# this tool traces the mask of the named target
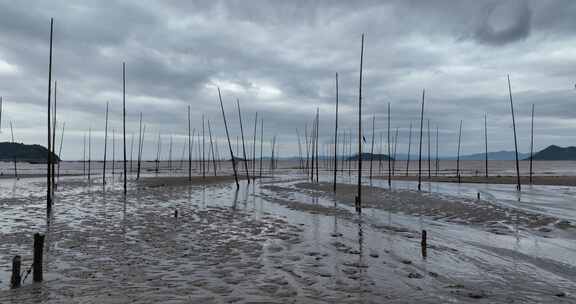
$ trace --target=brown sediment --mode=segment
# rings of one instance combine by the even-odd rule
[[[440,197],[432,193],[425,193],[409,190],[391,190],[375,187],[363,186],[364,199],[362,207],[381,209],[397,213],[429,216],[436,220],[443,220],[451,222],[480,226],[496,234],[509,234],[513,232],[510,227],[515,226],[531,229],[537,229],[542,232],[552,232],[547,226],[561,229],[576,228],[574,224],[552,216],[506,207],[480,200],[457,198],[452,199],[445,196]],[[348,184],[338,184],[336,198],[342,204],[352,205],[354,201],[354,190],[356,186]],[[296,187],[301,189],[322,191],[332,196],[332,185],[328,183],[313,184],[309,183],[296,183]]]
[[[487,178],[484,176],[464,176],[460,175],[460,183],[473,183],[496,184],[517,184],[517,176],[490,176]],[[570,186],[576,186],[576,176],[549,176],[532,176],[532,184],[537,185],[547,185]],[[433,176],[430,178],[423,178],[423,181],[441,182],[458,183],[458,178],[454,176]],[[391,179],[393,180],[418,181],[418,176],[395,176]],[[524,186],[529,184],[529,176],[521,176],[521,182]],[[387,179],[387,176],[375,176],[374,179]]]

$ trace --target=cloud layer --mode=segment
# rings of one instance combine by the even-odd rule
[[[365,131],[370,137],[372,115],[376,116],[376,133],[386,132],[387,103],[391,103],[393,129],[399,128],[399,151],[407,150],[409,123],[417,124],[422,89],[426,89],[426,118],[434,129],[439,128],[440,155],[455,154],[458,123],[463,120],[463,152],[472,153],[483,150],[483,116],[488,115],[490,150],[511,150],[513,146],[506,74],[511,74],[521,150],[528,151],[531,103],[536,107],[535,140],[537,150],[551,144],[568,145],[574,143],[576,96],[574,71],[576,66],[575,3],[557,0],[473,1],[201,1],[60,1],[0,1],[0,94],[4,99],[1,140],[9,140],[6,123],[13,120],[17,141],[45,144],[49,19],[54,16],[54,77],[58,82],[59,119],[66,122],[63,159],[81,159],[83,135],[90,127],[93,131],[94,158],[102,158],[105,103],[111,102],[111,128],[121,129],[122,61],[127,63],[128,135],[138,131],[138,115],[142,111],[148,131],[144,157],[155,158],[155,139],[160,131],[166,144],[173,134],[176,152],[180,150],[185,138],[187,122],[186,107],[191,104],[194,128],[201,128],[202,113],[211,121],[223,154],[225,137],[217,96],[217,86],[221,88],[234,139],[239,133],[235,99],[240,99],[246,130],[252,135],[255,111],[264,119],[266,140],[278,135],[281,155],[297,155],[296,128],[302,133],[306,124],[310,125],[316,108],[320,108],[321,142],[332,142],[335,93],[335,72],[340,74],[341,129],[356,132],[360,35],[366,32],[365,67],[363,94]]]

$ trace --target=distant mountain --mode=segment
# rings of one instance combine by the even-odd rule
[[[31,162],[35,163],[38,162],[43,163],[47,162],[48,150],[44,147],[40,145],[28,145],[20,143],[0,142],[0,161],[14,161],[14,159],[20,162]],[[53,160],[57,161],[61,160],[54,153],[52,156]]]
[[[498,151],[496,152],[488,152],[488,160],[515,160],[516,158],[515,151]],[[462,160],[485,160],[486,156],[486,153],[478,153],[476,154],[463,155],[459,158]],[[524,153],[518,152],[518,159],[520,160],[530,156],[530,153]],[[457,159],[454,157],[450,159]]]
[[[373,157],[371,153],[362,153],[362,160],[364,160],[368,161],[372,159],[375,160],[385,160],[392,159],[394,158],[390,158],[388,155],[382,154],[373,154]],[[347,158],[347,160],[358,160],[358,154],[352,156]]]
[[[576,147],[571,146],[569,147],[561,147],[554,145],[552,145],[534,154],[533,159],[536,160],[576,160]],[[529,159],[529,155],[528,155],[526,159]]]

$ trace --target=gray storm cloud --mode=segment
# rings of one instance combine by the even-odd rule
[[[512,2],[499,2],[491,4],[486,8],[481,21],[474,33],[474,39],[481,43],[496,46],[511,43],[525,39],[530,35],[532,16],[532,11],[526,1],[520,1],[516,3]],[[503,27],[501,24],[505,24]]]

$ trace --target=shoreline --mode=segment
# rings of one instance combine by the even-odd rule
[[[517,176],[490,176],[487,178],[483,176],[460,176],[460,182],[463,183],[496,184],[508,184],[515,185],[517,182]],[[533,176],[531,185],[571,186],[576,186],[576,176]],[[421,180],[424,182],[458,183],[458,178],[454,176],[432,176],[430,179],[427,175],[423,175]],[[418,181],[418,176],[400,176],[392,176],[391,180],[408,181]],[[529,178],[528,176],[520,176],[521,185],[530,185]],[[375,179],[388,180],[388,176],[374,176]]]

